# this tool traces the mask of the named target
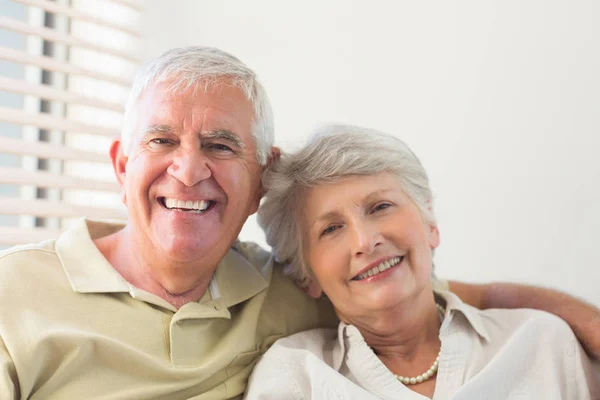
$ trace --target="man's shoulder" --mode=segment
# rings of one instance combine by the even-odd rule
[[[246,260],[268,281],[268,286],[265,292],[260,321],[261,326],[267,331],[284,331],[286,335],[319,327],[331,327],[338,322],[331,305],[326,299],[315,300],[299,289],[293,279],[286,275],[283,265],[275,261],[272,253],[255,243],[237,241],[231,248]]]
[[[49,257],[57,257],[55,247],[55,240],[48,240],[43,242],[20,245],[16,246],[0,251],[0,270],[19,265],[28,265],[37,260],[46,259]]]
[[[50,276],[56,276],[57,271],[62,271],[60,260],[55,250],[54,241],[45,241],[40,243],[15,246],[0,252],[0,283],[0,298],[5,295],[14,297],[14,288],[18,287],[26,291],[36,290],[37,285],[47,281]]]
[[[256,269],[264,276],[267,276],[273,264],[273,258],[271,253],[256,243],[237,240],[232,247],[232,250],[238,253],[244,258]]]

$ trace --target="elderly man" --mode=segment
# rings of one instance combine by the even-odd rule
[[[274,156],[272,112],[266,94],[252,71],[237,59],[217,49],[193,47],[168,51],[145,67],[136,77],[127,107],[122,137],[114,142],[109,152],[129,215],[126,226],[83,220],[56,240],[8,249],[0,258],[0,398],[57,399],[216,399],[239,398],[245,390],[247,379],[256,360],[277,338],[303,330],[337,323],[327,302],[311,300],[286,277],[269,253],[252,244],[239,243],[236,238],[247,217],[256,211],[261,197],[260,173]],[[468,301],[480,306],[538,306],[566,317],[583,340],[594,350],[592,318],[599,319],[594,309],[564,296],[566,303],[547,291],[510,285],[474,286],[451,282],[450,288]],[[564,311],[566,305],[577,313]]]

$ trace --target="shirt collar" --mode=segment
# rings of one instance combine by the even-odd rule
[[[82,293],[107,293],[132,292],[132,287],[112,266],[104,257],[95,245],[93,239],[108,235],[122,229],[124,225],[84,219],[79,219],[73,227],[62,234],[56,242],[56,251],[73,290]],[[255,267],[234,246],[227,253],[220,262],[209,286],[210,296],[223,307],[227,308],[247,300],[266,288],[269,284],[259,271],[265,270],[262,265]],[[268,258],[267,263],[272,263],[272,259]]]
[[[346,330],[350,327],[354,328],[353,326],[345,324],[344,322],[340,322],[338,326],[338,333],[337,342],[336,346],[334,346],[332,354],[332,366],[335,370],[339,372],[342,366],[346,353],[346,348],[344,339],[346,335]]]
[[[268,282],[259,271],[265,270],[263,265],[255,266],[240,252],[234,246],[230,249],[219,263],[214,276],[214,283],[211,284],[211,293],[213,296],[213,300],[218,301],[222,306],[227,308],[240,303],[254,296],[268,287]],[[272,257],[268,257],[267,263],[272,263]]]
[[[107,293],[130,292],[129,286],[124,278],[110,264],[95,245],[93,239],[111,234],[123,228],[124,224],[114,224],[84,219],[79,219],[72,228],[63,233],[56,242],[56,251],[73,290],[82,293]]]
[[[446,317],[453,312],[458,312],[464,315],[467,321],[477,333],[480,336],[487,341],[491,340],[483,322],[479,310],[464,303],[454,293],[447,291],[435,291],[435,297],[443,299],[446,305]],[[359,345],[365,341],[359,330],[354,325],[348,325],[341,321],[338,327],[338,343],[334,347],[332,355],[332,367],[339,372],[341,368],[348,349],[346,349],[346,339],[351,347]],[[456,323],[456,321],[450,320],[449,323]]]
[[[464,315],[468,322],[477,333],[481,337],[487,341],[489,341],[490,337],[483,323],[480,310],[466,304],[457,296],[453,293],[449,291],[436,291],[435,295],[443,299],[446,304],[446,316],[450,315],[453,312],[458,312]]]

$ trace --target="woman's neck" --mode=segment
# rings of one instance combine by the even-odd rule
[[[396,375],[413,377],[425,373],[432,365],[439,353],[441,345],[439,337],[440,317],[435,305],[434,298],[430,293],[415,301],[410,301],[410,306],[401,304],[394,308],[373,313],[363,320],[347,321],[358,328],[367,343],[390,371]],[[431,382],[427,385],[432,391],[435,385]],[[411,389],[421,392],[417,387],[411,387]]]

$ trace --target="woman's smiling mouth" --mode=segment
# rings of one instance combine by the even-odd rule
[[[368,278],[374,276],[378,275],[383,272],[386,271],[400,263],[401,263],[405,256],[399,256],[385,261],[373,267],[366,271],[359,274],[351,279],[354,281],[360,281]]]

